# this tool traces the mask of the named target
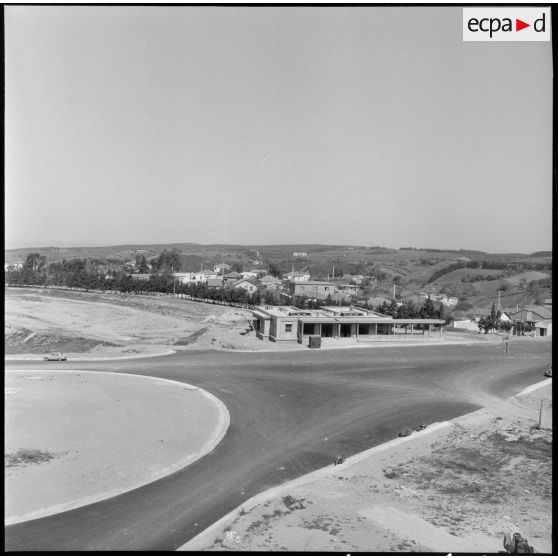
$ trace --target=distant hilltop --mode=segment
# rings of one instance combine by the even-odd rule
[[[303,244],[261,244],[257,245],[225,244],[172,243],[165,244],[120,244],[114,245],[61,247],[51,246],[14,248],[5,250],[5,254],[39,252],[46,254],[53,254],[57,253],[72,257],[78,257],[84,254],[104,254],[111,255],[117,252],[137,253],[135,252],[156,253],[166,250],[176,250],[182,252],[197,252],[205,250],[214,251],[226,251],[243,250],[280,252],[284,251],[294,253],[301,258],[312,252],[321,252],[333,250],[344,250],[357,251],[362,250],[382,252],[414,251],[438,254],[458,254],[464,256],[470,255],[476,258],[482,255],[546,257],[552,257],[552,251],[537,251],[529,254],[517,252],[493,253],[473,249],[425,248],[408,246],[397,248],[393,248],[377,245],[366,246],[362,245]]]

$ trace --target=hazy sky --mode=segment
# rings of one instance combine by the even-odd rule
[[[455,248],[528,252],[551,248],[552,202],[552,58],[550,43],[474,43],[462,41],[462,7],[264,8],[214,7],[5,6],[6,168],[6,247],[99,245],[130,243],[318,243]]]

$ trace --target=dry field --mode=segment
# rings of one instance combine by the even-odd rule
[[[177,350],[188,348],[251,348],[246,334],[250,312],[244,309],[198,303],[165,296],[146,296],[97,294],[55,290],[27,289],[6,289],[5,304],[5,354],[42,354],[52,351],[68,353],[92,353],[96,356],[120,354],[154,352],[171,348]]]
[[[254,552],[282,551],[395,552],[441,552],[496,553],[502,550],[503,533],[519,531],[538,552],[551,552],[552,472],[551,386],[547,385],[537,391],[462,417],[446,427],[399,440],[347,460],[343,465],[331,467],[257,497],[185,546],[183,550]],[[536,429],[540,400],[545,401],[542,429]]]

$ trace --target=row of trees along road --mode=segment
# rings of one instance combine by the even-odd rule
[[[185,285],[176,280],[170,271],[176,263],[170,252],[158,263],[167,271],[152,274],[146,281],[139,279],[121,269],[111,270],[111,265],[120,269],[122,263],[120,260],[113,261],[89,259],[74,259],[46,264],[46,258],[37,253],[31,253],[27,257],[22,269],[6,272],[5,279],[8,284],[14,285],[68,287],[89,290],[144,294],[154,293],[183,294],[198,298],[243,304],[261,304],[263,295],[259,292],[251,294],[241,289],[210,289],[204,284],[195,284]]]

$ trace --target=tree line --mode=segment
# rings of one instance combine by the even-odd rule
[[[205,284],[184,284],[177,280],[169,270],[176,264],[176,260],[171,253],[164,254],[156,264],[166,271],[151,274],[148,279],[140,279],[120,268],[121,260],[111,262],[106,260],[84,259],[74,259],[46,264],[46,258],[36,253],[31,253],[27,257],[21,270],[8,270],[5,275],[6,282],[12,285],[65,287],[99,291],[116,291],[124,293],[147,294],[151,293],[182,294],[218,301],[245,304],[260,304],[264,298],[260,292],[250,293],[242,289],[219,288],[211,289]]]

